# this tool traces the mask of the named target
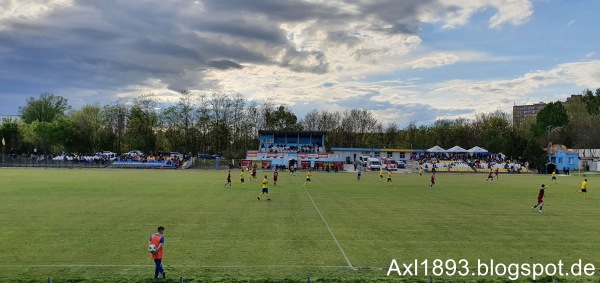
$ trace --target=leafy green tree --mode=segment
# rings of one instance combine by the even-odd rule
[[[75,128],[72,122],[65,117],[59,117],[50,122],[41,121],[35,121],[29,124],[24,124],[21,130],[26,141],[38,148],[39,152],[45,152],[50,153],[54,152],[69,151],[73,150],[73,144],[75,133]]]
[[[511,130],[511,124],[510,117],[507,113],[499,111],[478,115],[473,125],[474,128],[473,139],[477,145],[481,146],[492,152],[505,152],[504,150],[508,143],[508,135]]]
[[[157,122],[157,118],[154,113],[145,111],[138,105],[131,108],[128,114],[128,121],[125,134],[125,143],[129,150],[140,150],[146,153],[154,152],[156,145],[156,137],[153,129]]]
[[[600,115],[600,88],[598,88],[595,92],[595,96],[592,91],[588,89],[584,90],[583,94],[582,95],[582,99],[585,104],[587,112],[591,115]]]
[[[401,143],[400,130],[397,124],[393,122],[387,125],[384,129],[382,147],[389,148],[394,148],[401,147],[400,144]]]
[[[267,103],[263,107],[263,115],[265,120],[265,124],[268,130],[272,130],[291,131],[295,131],[301,129],[302,125],[298,121],[297,117],[290,109],[283,105],[281,105],[274,109]]]
[[[528,141],[525,137],[520,136],[516,129],[514,129],[508,132],[507,138],[507,142],[503,150],[504,154],[508,156],[512,157],[522,162],[527,161],[524,156],[524,152]]]
[[[530,167],[535,169],[542,170],[543,166],[548,162],[547,153],[542,147],[536,139],[532,138],[527,141],[527,143],[523,151],[523,160],[528,161],[530,165]]]
[[[125,136],[128,110],[125,104],[121,101],[120,101],[112,105],[105,105],[102,110],[102,114],[103,126],[107,129],[106,145],[106,149],[111,150],[117,153],[121,153],[125,152]]]
[[[556,143],[564,144],[569,147],[580,148],[596,148],[600,147],[600,139],[596,139],[600,134],[600,115],[592,115],[589,111],[588,107],[589,103],[585,101],[585,95],[580,99],[574,99],[567,105],[565,105],[569,118],[569,124],[564,127],[564,131],[559,131],[553,132],[550,136],[550,140]],[[566,138],[566,139],[571,139],[566,142],[561,141]],[[568,144],[570,140],[573,144]]]
[[[26,123],[31,123],[35,121],[42,122],[51,122],[56,118],[65,116],[66,111],[71,108],[68,104],[66,99],[60,96],[56,96],[50,93],[42,93],[37,100],[31,96],[27,101],[25,106],[19,108],[22,121]]]
[[[19,129],[19,122],[15,119],[7,118],[3,118],[0,127],[0,143],[3,138],[5,142],[5,144],[2,149],[6,152],[12,148],[20,147],[23,139],[22,135]],[[1,143],[0,147],[2,147]]]
[[[569,122],[569,117],[567,113],[566,109],[563,104],[559,101],[548,104],[537,113],[536,119],[536,123],[532,127],[532,131],[537,138],[544,135],[556,128],[566,126]]]
[[[100,105],[96,104],[88,104],[83,106],[80,110],[73,112],[70,116],[70,118],[73,123],[76,130],[77,140],[79,141],[76,146],[79,151],[89,152],[90,153],[97,152],[104,149],[103,147],[106,143],[109,134],[103,122],[102,109]]]

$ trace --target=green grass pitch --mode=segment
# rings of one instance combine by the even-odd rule
[[[149,237],[160,224],[166,227],[164,265],[170,282],[177,282],[180,275],[188,282],[306,282],[308,276],[315,282],[393,282],[430,282],[422,273],[413,277],[385,276],[393,258],[402,263],[428,259],[467,259],[474,268],[478,259],[506,263],[547,263],[562,260],[567,264],[582,260],[600,267],[600,254],[597,241],[600,230],[600,177],[588,175],[589,201],[576,192],[584,176],[559,176],[557,184],[547,190],[543,215],[531,212],[541,183],[550,184],[549,175],[504,175],[490,183],[484,182],[486,175],[438,173],[436,186],[429,190],[429,174],[394,174],[392,184],[378,182],[377,173],[364,173],[361,181],[356,181],[354,173],[313,173],[311,187],[303,188],[304,173],[299,171],[295,177],[282,171],[277,186],[272,186],[272,172],[258,174],[269,176],[272,201],[256,200],[262,188],[260,182],[251,182],[247,173],[246,188],[234,183],[239,180],[239,171],[232,171],[233,187],[224,187],[227,171],[169,170],[124,170],[0,169],[0,195],[2,210],[0,214],[0,281],[43,282],[49,277],[55,282],[147,282],[153,278],[153,264],[146,250]],[[437,276],[434,282],[449,280],[453,282],[508,282],[507,278],[483,277]],[[600,282],[599,270],[593,277],[557,277],[563,282]],[[525,277],[521,282],[532,282]]]

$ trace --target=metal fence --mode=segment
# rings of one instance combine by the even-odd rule
[[[134,166],[137,164],[131,163],[131,166],[124,166],[115,164],[113,167],[113,161],[98,159],[94,160],[76,159],[70,160],[64,159],[54,160],[53,156],[33,155],[25,155],[27,154],[20,155],[2,154],[0,157],[0,167],[34,168],[108,168],[112,166],[112,168],[124,168],[147,169],[163,169],[163,166]],[[182,167],[168,166],[164,166],[164,169],[179,169]],[[188,166],[189,169],[194,166]]]
[[[20,155],[2,154],[0,157],[0,167],[29,167],[36,168],[34,167],[53,168],[105,168],[111,165],[111,161],[105,161],[67,160],[53,160],[52,156],[32,155]]]

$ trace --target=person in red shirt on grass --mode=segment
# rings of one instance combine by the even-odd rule
[[[224,187],[229,184],[230,188],[232,186],[231,177],[231,170],[228,171],[227,179],[227,183],[224,184]]]
[[[491,169],[490,170],[487,177],[486,182],[491,181],[493,181],[493,175],[492,175],[493,173]]]
[[[545,195],[545,189],[550,187],[551,186],[550,184],[547,188],[544,184],[542,184],[537,197],[537,204],[534,205],[531,209],[532,212],[534,212],[536,207],[540,206],[539,207],[539,213],[541,214],[543,213],[542,209],[543,209],[544,202],[543,199]]]
[[[153,234],[150,238],[149,245],[153,245],[156,247],[155,251],[150,253],[150,257],[154,260],[155,264],[155,273],[154,277],[156,281],[161,273],[163,278],[166,278],[166,274],[162,266],[162,262],[164,251],[163,247],[164,241],[164,236],[163,236],[165,228],[161,226],[157,228],[157,233]]]
[[[435,184],[435,173],[432,173],[431,177],[431,181],[429,187],[431,190]]]

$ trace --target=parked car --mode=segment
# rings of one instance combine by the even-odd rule
[[[103,158],[105,158],[111,161],[114,161],[112,160],[116,159],[117,155],[116,153],[109,151],[101,151],[103,152],[99,152],[94,156],[94,160],[99,160]]]
[[[203,153],[199,153],[197,156],[197,158],[204,159],[217,159],[216,155],[214,155]]]
[[[397,171],[398,167],[398,163],[392,158],[381,158],[381,166],[385,169],[392,171]]]
[[[400,160],[398,161],[397,162],[397,168],[401,169],[405,169],[406,167],[406,163],[404,161]]]
[[[376,158],[369,158],[367,161],[367,168],[370,170],[379,170],[381,167],[381,162]]]

